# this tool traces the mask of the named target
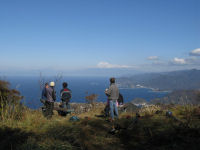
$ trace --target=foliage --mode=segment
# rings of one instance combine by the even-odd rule
[[[136,98],[132,100],[131,103],[136,104],[140,104],[147,103],[147,101],[145,99],[141,98]]]
[[[135,116],[129,113],[121,113],[119,120],[115,123],[115,127],[118,128],[116,134],[110,134],[109,131],[111,128],[112,124],[104,120],[104,118],[95,118],[95,114],[102,112],[102,107],[97,109],[93,112],[84,113],[78,116],[82,120],[79,122],[69,122],[70,115],[65,118],[58,116],[55,111],[52,120],[44,118],[39,110],[31,110],[29,109],[25,110],[21,120],[7,120],[7,122],[0,122],[0,144],[2,149],[37,150],[62,150],[66,149],[73,150],[112,150],[147,149],[179,150],[184,149],[191,149],[191,150],[200,148],[199,135],[200,137],[200,120],[197,118],[199,106],[180,106],[176,105],[156,106],[151,106],[141,109],[140,114],[141,116],[136,124],[133,124]],[[169,118],[165,116],[165,113],[159,114],[155,114],[156,110],[163,110],[161,111],[171,110],[177,119]],[[187,120],[186,115],[190,116],[190,121],[189,126],[184,126],[181,124],[187,124]],[[147,112],[151,114],[150,116],[146,117]]]
[[[0,103],[7,103],[11,104],[15,103],[14,104],[19,102],[19,101],[24,97],[20,96],[20,92],[14,89],[10,89],[9,87],[9,83],[5,81],[0,80]]]
[[[4,121],[7,119],[19,119],[21,116],[23,112],[24,107],[21,103],[20,105],[20,100],[24,97],[20,96],[20,92],[14,89],[10,89],[9,87],[9,83],[5,81],[0,80],[0,119]]]
[[[200,106],[186,105],[149,105],[141,108],[138,112],[141,116],[139,118],[133,115],[133,111],[129,112],[121,112],[120,117],[115,123],[115,127],[117,130],[114,135],[109,132],[111,129],[113,124],[107,121],[103,118],[98,118],[94,116],[101,113],[105,106],[102,102],[100,105],[95,104],[96,108],[91,111],[77,115],[81,120],[78,122],[72,122],[68,121],[71,116],[64,117],[58,116],[55,111],[53,118],[49,120],[43,117],[41,110],[32,110],[25,107],[19,103],[21,98],[20,93],[9,89],[9,84],[4,81],[0,81],[1,101],[1,107],[0,111],[1,115],[0,128],[0,141],[1,149],[24,150],[66,150],[64,149],[73,150],[124,150],[135,149],[140,150],[149,149],[176,150],[189,149],[191,150],[200,148]],[[97,98],[97,94],[93,94],[85,98],[89,102],[94,102]],[[173,117],[166,117],[164,113],[156,113],[159,112],[165,112],[169,110],[173,113]],[[132,103],[131,107],[136,108]]]
[[[94,104],[96,101],[98,97],[98,95],[96,94],[92,94],[85,97],[87,103],[94,105]]]
[[[192,105],[200,104],[199,95],[199,91],[193,90],[176,90],[178,91],[174,91],[165,96],[166,97],[161,98],[157,98],[150,101],[151,104],[158,104],[156,103],[165,104],[174,104],[185,105],[194,104]]]

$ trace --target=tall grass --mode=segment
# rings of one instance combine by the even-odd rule
[[[161,149],[182,149],[190,145],[192,150],[194,146],[200,147],[197,136],[200,136],[199,126],[193,126],[193,124],[200,124],[200,120],[191,120],[189,128],[180,127],[175,121],[172,125],[173,120],[166,117],[164,113],[160,114],[156,114],[155,111],[164,109],[160,106],[153,106],[142,108],[140,111],[141,117],[139,119],[137,124],[132,124],[133,120],[133,116],[126,118],[125,114],[121,115],[117,122],[118,126],[122,127],[115,135],[109,134],[112,124],[108,122],[103,118],[95,118],[95,114],[99,114],[104,107],[101,105],[94,110],[78,115],[78,117],[82,120],[78,122],[70,122],[69,120],[70,116],[64,117],[58,116],[55,111],[52,119],[48,120],[43,116],[41,110],[32,110],[25,107],[16,106],[14,110],[10,111],[11,107],[7,105],[1,108],[0,135],[0,144],[2,149],[39,150],[65,150],[63,149],[72,150],[96,150],[113,149],[117,150],[132,149],[159,149],[161,145],[157,145],[159,139],[162,142]],[[185,121],[185,114],[188,110],[192,116],[193,108],[195,106],[187,106],[192,108],[187,108],[184,106],[175,106],[170,108],[174,115]],[[126,112],[127,116],[130,113]],[[131,124],[133,127],[129,128]]]
[[[14,103],[9,103],[6,101],[2,102],[4,101],[0,101],[0,118],[2,122],[6,122],[16,120],[21,120],[25,112],[25,108],[22,104],[18,103],[12,104]]]

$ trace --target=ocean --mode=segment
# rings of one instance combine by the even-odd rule
[[[55,87],[57,94],[57,100],[55,101],[59,102],[60,100],[59,94],[62,87],[62,82],[65,82],[64,81],[68,83],[68,88],[72,90],[72,97],[71,102],[84,103],[85,101],[85,96],[88,95],[93,94],[97,94],[98,96],[97,102],[105,102],[107,99],[106,95],[104,94],[104,90],[109,87],[109,78],[101,77],[63,77],[58,81],[56,83],[56,87]],[[29,108],[36,109],[42,106],[41,101],[40,103],[41,92],[39,80],[42,78],[38,77],[21,77],[17,76],[19,77],[7,77],[4,79],[10,82],[11,89],[12,88],[17,89],[21,94],[24,98],[22,101],[25,105],[29,107]],[[155,92],[150,89],[120,89],[120,93],[122,94],[124,98],[124,102],[128,102],[134,99],[135,98],[143,98],[147,100],[148,101],[152,100],[151,99],[164,97],[167,93],[168,92]],[[55,81],[56,78],[52,77],[43,77],[43,81],[47,82],[51,81]]]

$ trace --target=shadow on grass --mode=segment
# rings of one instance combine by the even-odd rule
[[[108,132],[111,128],[111,125],[104,120],[100,119],[92,119],[90,120],[84,119],[79,122],[70,123],[62,124],[56,124],[48,129],[45,133],[46,135],[47,136],[60,141],[62,142],[66,142],[70,143],[73,149],[90,150],[111,150],[113,149],[118,150],[121,148],[120,147],[117,143],[117,141],[119,141],[117,137],[109,136],[108,137]]]
[[[33,135],[34,134],[30,133],[20,130],[22,129],[16,128],[2,127],[4,128],[0,128],[0,148],[3,150],[8,150],[6,149],[13,150],[14,150],[18,148],[21,144],[25,143],[28,137]]]
[[[70,150],[113,150],[133,150],[131,149],[140,150],[152,149],[157,150],[182,150],[187,149],[192,150],[196,150],[200,149],[200,128],[185,128],[177,125],[173,127],[168,120],[169,119],[163,118],[155,119],[147,118],[143,118],[139,120],[139,122],[131,127],[130,126],[134,119],[123,118],[118,120],[118,122],[121,128],[116,134],[112,135],[107,132],[111,129],[111,123],[107,122],[103,119],[83,119],[79,122],[68,122],[68,121],[60,123],[61,122],[56,122],[52,124],[45,128],[43,132],[35,133],[29,133],[17,128],[12,128],[4,127],[0,128],[0,148],[4,150],[9,149],[16,150],[14,149],[27,150]]]
[[[148,122],[142,121],[138,124],[133,127],[133,128],[121,131],[118,136],[125,147],[125,149],[131,149],[144,150],[148,149],[161,150],[184,150],[182,149],[199,150],[200,148],[200,129],[198,128],[185,128],[177,126],[175,127],[168,125],[170,124],[166,124],[161,120],[157,123],[150,119],[148,119]]]

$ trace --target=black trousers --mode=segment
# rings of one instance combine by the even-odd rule
[[[52,118],[54,105],[54,102],[52,102],[46,101],[45,103],[46,109],[45,113],[45,117],[49,119]]]

